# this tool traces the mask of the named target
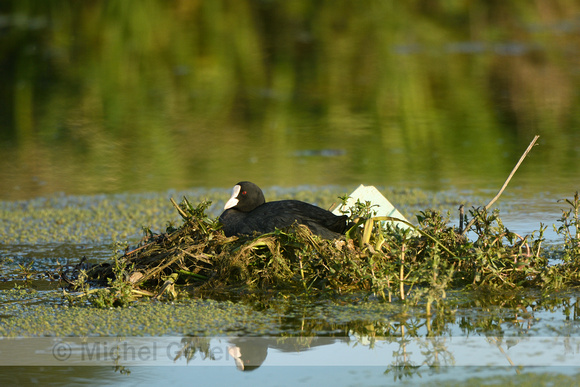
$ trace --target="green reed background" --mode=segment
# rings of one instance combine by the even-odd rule
[[[262,185],[339,184],[415,185],[432,189],[475,184],[497,186],[503,181],[535,133],[542,136],[538,147],[518,172],[522,180],[543,186],[547,177],[560,176],[569,181],[578,177],[580,111],[578,107],[580,79],[580,3],[576,1],[448,1],[174,0],[75,1],[69,0],[2,0],[0,10],[0,198],[16,199],[56,192],[85,193],[154,190],[198,186],[227,187],[243,179],[253,179]]]

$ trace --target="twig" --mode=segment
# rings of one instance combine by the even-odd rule
[[[179,259],[184,257],[183,256],[183,255],[176,254],[173,258],[164,264],[157,267],[153,269],[146,274],[137,281],[136,281],[134,285],[138,285],[155,275],[169,266]]]
[[[539,137],[539,135],[536,135],[529,145],[525,152],[523,153],[515,167],[513,169],[501,188],[494,198],[484,207],[484,210],[488,210],[495,202],[501,195],[509,183],[511,179],[527,155],[529,153]],[[474,223],[477,217],[472,217],[471,221],[467,224],[465,228],[460,235],[464,235],[471,227]]]
[[[135,253],[143,249],[152,245],[158,241],[153,241],[155,242],[150,242],[145,244],[130,251],[124,253],[123,256],[126,257]]]
[[[131,289],[131,291],[132,293],[140,296],[144,296],[153,297],[155,294],[146,290],[140,289]]]
[[[206,254],[201,254],[195,255],[191,253],[190,252],[180,248],[177,248],[185,254],[196,260],[198,260],[210,265],[214,264],[203,256]]]

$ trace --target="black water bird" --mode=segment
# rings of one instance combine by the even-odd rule
[[[254,232],[267,233],[275,230],[288,228],[296,223],[305,225],[315,234],[326,239],[336,239],[346,232],[348,216],[338,216],[319,207],[297,200],[286,200],[266,202],[263,192],[256,184],[243,180],[234,186],[232,197],[225,203],[224,210],[219,219],[223,225],[223,229],[226,236],[252,235]]]

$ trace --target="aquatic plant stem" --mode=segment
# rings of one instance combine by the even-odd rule
[[[524,153],[523,153],[515,167],[513,169],[501,188],[496,195],[484,208],[484,210],[488,210],[495,202],[501,195],[509,183],[511,179],[527,155],[535,144],[537,140],[540,136],[536,135],[533,139]],[[471,227],[475,223],[476,218],[474,216],[471,220],[462,231],[461,235],[464,235]]]
[[[404,269],[405,249],[405,244],[402,245],[401,256],[400,276],[400,294],[401,300],[405,300],[404,283]]]
[[[302,261],[302,255],[299,255],[299,262],[300,272],[302,280],[303,285],[305,290],[307,291],[308,289],[306,283],[305,278]]]
[[[181,215],[183,219],[187,220],[188,218],[188,216],[175,201],[173,198],[170,198],[170,200],[173,205],[177,210],[180,215]]]

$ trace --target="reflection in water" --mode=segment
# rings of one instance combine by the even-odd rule
[[[228,348],[228,354],[234,359],[237,369],[241,371],[253,371],[262,365],[267,356],[269,345],[275,345],[275,340],[270,344],[269,339],[259,338],[250,338],[248,339],[243,337],[238,339],[233,339],[231,342],[232,345]]]
[[[577,7],[572,4],[534,3],[519,7],[481,0],[442,7],[373,1],[369,3],[292,1],[239,1],[218,6],[214,1],[174,2],[155,0],[129,7],[109,5],[106,1],[80,2],[65,0],[32,3],[10,0],[1,8],[0,141],[0,199],[21,199],[61,192],[80,194],[230,186],[232,180],[249,179],[263,185],[368,185],[428,188],[488,188],[500,184],[534,134],[541,134],[540,144],[513,181],[532,192],[546,190],[546,182],[561,195],[570,193],[570,182],[578,179],[579,140],[577,98]]]
[[[280,333],[273,335],[246,334],[242,330],[230,336],[86,337],[31,337],[0,340],[0,363],[4,366],[41,366],[48,367],[40,379],[47,380],[57,375],[65,383],[99,379],[133,384],[156,367],[195,369],[195,374],[202,373],[201,369],[214,368],[211,375],[221,374],[229,383],[240,379],[226,370],[254,371],[252,380],[266,382],[271,369],[282,375],[281,367],[293,370],[293,381],[308,382],[297,377],[328,369],[337,369],[347,383],[353,383],[363,369],[378,381],[398,380],[417,381],[419,377],[437,375],[445,380],[478,376],[489,377],[499,371],[514,375],[537,371],[537,367],[544,367],[551,372],[567,372],[568,367],[576,367],[580,343],[577,335],[580,318],[580,302],[575,294],[557,297],[483,294],[468,301],[466,295],[456,294],[439,303],[434,315],[427,316],[421,307],[401,310],[400,306],[346,302],[289,303],[272,300],[255,305],[259,310],[268,305],[280,312],[279,326],[270,326],[267,331]],[[26,375],[13,372],[19,368],[5,368],[0,381],[21,381]],[[184,381],[183,371],[156,371],[156,374],[170,372],[169,380]],[[75,369],[74,373],[60,373],[62,368]]]
[[[265,361],[270,348],[282,353],[298,353],[313,349],[319,346],[333,345],[339,343],[349,344],[349,336],[339,337],[308,336],[306,337],[289,337],[285,338],[273,337],[259,338],[261,337],[244,337],[234,338],[229,341],[231,345],[228,349],[228,354],[234,359],[237,369],[243,371],[252,371],[260,367]],[[330,363],[336,360],[331,358]],[[316,365],[315,363],[310,365]]]

